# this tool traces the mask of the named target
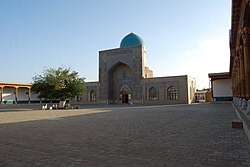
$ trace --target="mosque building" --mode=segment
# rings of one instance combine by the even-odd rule
[[[163,77],[153,77],[153,71],[148,68],[145,64],[145,46],[143,40],[137,35],[133,33],[130,33],[122,39],[119,48],[99,51],[99,82],[85,82],[85,91],[83,95],[80,99],[81,103],[88,104],[143,104],[147,105],[158,104],[189,104],[195,101],[195,97],[196,83],[195,79],[187,75]],[[47,102],[46,99],[38,99],[36,94],[31,91],[32,84],[7,83],[1,82],[0,85],[0,104],[9,104],[34,103]]]
[[[83,103],[94,104],[120,104],[124,103],[131,104],[144,104],[148,105],[153,104],[189,104],[195,100],[196,79],[187,75],[163,77],[153,77],[153,71],[148,68],[145,64],[145,47],[143,39],[134,33],[130,33],[122,39],[119,48],[99,51],[99,82],[87,82],[85,85],[86,89],[83,95],[82,100]]]

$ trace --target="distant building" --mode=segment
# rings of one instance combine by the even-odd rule
[[[195,97],[195,102],[210,102],[212,98],[211,95],[211,89],[205,89],[201,90],[196,90]]]
[[[130,33],[121,40],[120,48],[105,50],[99,52],[99,82],[90,82],[86,83],[86,90],[82,98],[83,103],[99,104],[97,103],[106,104],[120,104],[124,103],[133,104],[181,104],[179,103],[188,104],[195,101],[195,97],[196,83],[195,79],[187,75],[177,76],[161,77],[153,78],[153,71],[146,67],[145,62],[145,57],[146,53],[143,40],[137,35],[133,33]]]
[[[208,74],[209,78],[210,78],[212,93],[212,97],[213,101],[231,101],[233,100],[232,87],[232,83],[231,79],[230,74],[229,72],[225,72],[223,73],[212,73]]]

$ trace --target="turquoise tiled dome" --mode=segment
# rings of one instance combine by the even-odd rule
[[[131,46],[135,46],[144,45],[144,43],[142,39],[143,38],[141,38],[137,35],[133,33],[131,33],[129,34],[123,38],[120,44],[120,48],[128,47]]]

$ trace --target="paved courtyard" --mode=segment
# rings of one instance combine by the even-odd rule
[[[3,167],[7,166],[12,167],[20,166],[29,167],[36,167],[40,166],[55,167],[108,166],[106,167],[117,166],[182,166],[186,167],[193,166],[201,166],[238,167],[250,166],[250,146],[246,136],[242,129],[235,129],[231,128],[231,121],[237,118],[231,104],[194,104],[192,105],[160,106],[139,106],[135,107],[117,106],[113,106],[93,108],[89,107],[87,109],[56,111],[46,111],[26,109],[0,109],[0,166]]]

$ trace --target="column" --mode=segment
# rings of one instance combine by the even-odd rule
[[[234,63],[233,61],[231,72],[232,86],[233,97],[236,97],[235,90],[235,74]]]
[[[232,82],[232,87],[233,97],[235,97],[234,88],[234,72],[232,68],[231,78]]]
[[[244,27],[241,31],[242,38],[243,42],[243,48],[244,54],[243,52],[244,56],[243,55],[244,59],[244,71],[245,89],[246,97],[249,101],[250,97],[250,72],[249,68],[250,64],[249,51],[249,29],[248,27]]]
[[[236,74],[237,78],[237,84],[238,96],[241,97],[242,97],[241,85],[241,81],[240,66],[240,58],[238,53],[238,49],[236,49],[236,55],[235,53],[236,59],[236,66],[237,76]]]
[[[236,77],[235,72],[235,68],[233,65],[232,74],[232,81],[233,95],[235,97],[237,97],[236,90],[236,81],[235,83],[236,78],[234,77]]]
[[[237,90],[238,92],[237,87],[237,69],[235,67],[235,82],[234,80],[235,86],[235,93],[236,97],[239,97],[238,93]]]
[[[239,82],[240,96],[243,98],[247,97],[246,96],[244,89],[245,91],[245,84],[244,69],[244,59],[243,55],[242,46],[237,46],[237,52],[239,59],[239,78],[240,84]]]
[[[236,88],[236,91],[237,97],[240,97],[239,82],[239,67],[238,62],[238,58],[236,55],[235,60],[235,66],[236,80],[236,86],[235,84]]]
[[[2,103],[3,95],[3,87],[0,87],[1,88],[0,97],[0,105]]]
[[[31,88],[28,88],[28,103],[30,103],[31,97]]]
[[[211,93],[212,101],[214,101],[214,97],[213,88],[213,81],[211,77],[210,81],[211,85]]]
[[[18,87],[15,87],[15,101],[17,104],[18,98]]]

